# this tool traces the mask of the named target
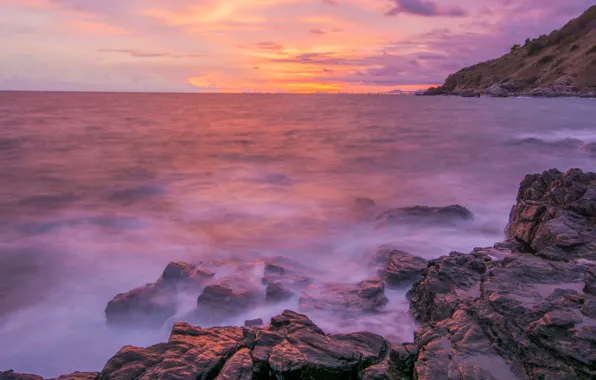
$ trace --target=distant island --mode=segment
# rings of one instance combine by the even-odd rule
[[[523,96],[548,97],[574,96],[579,97],[596,97],[596,4],[577,18],[572,20],[560,29],[534,39],[528,38],[523,45],[515,44],[509,53],[499,58],[484,62],[465,68],[454,74],[450,75],[442,86],[430,88],[422,95],[455,95],[467,97],[474,97],[483,95],[495,97]]]

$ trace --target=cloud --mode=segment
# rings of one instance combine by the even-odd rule
[[[254,46],[260,49],[269,50],[283,50],[284,46],[278,43],[265,41],[266,42],[258,42],[253,45]]]
[[[164,53],[160,53],[146,52],[133,49],[98,49],[97,52],[116,53],[126,54],[133,57],[144,58],[166,57],[173,58],[184,58],[205,57],[205,54],[194,53],[184,54]]]
[[[431,1],[417,0],[389,0],[395,5],[385,15],[392,16],[403,14],[407,14],[428,17],[446,16],[447,17],[463,17],[468,15],[468,13],[465,9],[458,6],[452,6],[442,7]]]
[[[337,5],[338,3],[338,1],[336,0],[322,0],[320,1],[324,4],[331,5]]]
[[[309,29],[310,33],[321,36],[326,34],[328,33],[324,31],[319,29]]]

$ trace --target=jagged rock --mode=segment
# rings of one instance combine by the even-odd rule
[[[246,348],[242,348],[231,357],[226,363],[217,377],[216,380],[253,380],[253,361],[250,349]]]
[[[369,333],[359,333],[329,336],[324,334],[304,316],[287,311],[282,314],[282,318],[272,322],[270,329],[284,334],[287,337],[272,349],[268,359],[270,370],[277,379],[307,379],[305,378],[336,380],[351,379],[357,379],[359,370],[382,362],[389,353],[389,345],[382,337]]]
[[[155,283],[146,285],[115,296],[107,305],[105,312],[108,323],[115,324],[146,326],[160,326],[170,317],[175,314],[177,307],[177,302],[174,296],[175,292],[190,289],[198,289],[209,276],[208,272],[198,271],[195,265],[181,262],[172,262],[167,265],[159,279]]]
[[[263,319],[259,318],[258,319],[246,320],[244,324],[245,327],[259,327],[264,325]]]
[[[305,312],[312,311],[329,311],[341,314],[353,315],[353,313],[370,312],[376,311],[387,304],[388,300],[385,296],[383,283],[380,281],[363,281],[357,284],[328,283],[320,284],[313,284],[306,288],[302,294],[299,301],[301,311]]]
[[[43,378],[39,376],[35,375],[27,374],[23,374],[17,373],[12,370],[7,370],[9,371],[0,372],[0,380],[43,380]]]
[[[359,371],[383,362],[389,354],[389,345],[382,337],[368,333],[359,333],[340,335],[326,335],[304,315],[285,310],[281,315],[274,317],[268,327],[255,333],[250,330],[235,327],[202,329],[182,323],[175,324],[168,342],[145,348],[125,347],[109,360],[101,373],[101,379],[109,380],[148,379],[177,379],[184,380],[205,379],[228,380],[269,379],[305,379],[358,380]]]
[[[284,286],[274,282],[272,282],[267,285],[266,290],[266,301],[273,303],[278,302],[285,301],[294,297],[295,295],[293,292],[285,288]]]
[[[255,334],[249,330],[236,327],[203,329],[191,326],[185,323],[176,323],[167,343],[162,343],[146,348],[138,348],[130,346],[125,346],[113,357],[106,364],[101,373],[101,379],[110,380],[122,380],[137,379],[141,380],[156,379],[214,379],[225,365],[226,360],[243,348],[249,348],[254,345]]]
[[[596,174],[583,172],[579,169],[572,169],[565,173],[553,169],[542,174],[527,175],[521,184],[517,199],[518,203],[512,209],[506,232],[510,239],[525,244],[538,255],[559,260],[568,260],[576,258],[596,259],[596,230],[595,226],[596,206]]]
[[[427,266],[427,260],[409,254],[402,251],[389,248],[380,248],[377,252],[374,259],[374,266],[378,267],[377,273],[382,280],[388,285],[397,287],[410,284],[418,280],[421,276],[422,272]]]
[[[462,206],[458,205],[450,205],[452,206],[439,207],[418,206],[392,209],[385,212],[376,217],[378,227],[399,223],[416,223],[439,224],[452,224],[456,222],[469,220],[473,219],[473,215],[469,210]]]
[[[510,254],[501,260],[493,261],[490,256],[494,249],[478,250],[468,255],[457,253],[431,261],[421,280],[410,291],[411,311],[424,325],[417,331],[415,340],[420,350],[415,372],[419,379],[458,377],[480,379],[518,378],[522,379],[549,378],[581,379],[596,376],[596,352],[592,349],[596,341],[596,321],[581,311],[590,299],[582,292],[586,275],[591,266],[587,264],[553,261],[530,254]],[[585,310],[590,314],[589,303]]]

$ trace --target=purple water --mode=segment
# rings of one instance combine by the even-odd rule
[[[591,99],[478,99],[342,95],[247,95],[20,93],[0,93],[0,368],[53,376],[78,370],[98,370],[124,344],[144,346],[166,340],[170,326],[157,330],[111,330],[105,324],[104,307],[114,295],[156,280],[169,260],[243,259],[283,255],[314,267],[326,281],[355,282],[369,277],[366,257],[377,245],[389,243],[429,259],[457,250],[466,252],[477,246],[489,246],[500,240],[519,185],[525,174],[552,168],[594,170],[596,159],[582,145],[596,141],[596,103]],[[383,207],[462,204],[476,214],[473,222],[458,226],[406,226],[378,229],[353,217],[353,202],[356,197],[370,197]],[[360,328],[411,341],[414,323],[400,312],[406,312],[405,289],[389,292],[388,320],[363,316],[344,326],[322,315],[312,318],[330,333]],[[253,311],[230,322],[241,324],[246,317],[271,317],[285,307],[298,307],[291,303]]]

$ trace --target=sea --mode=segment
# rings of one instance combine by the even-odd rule
[[[504,229],[523,176],[553,168],[596,170],[596,119],[596,99],[478,98],[357,95],[66,93],[0,92],[0,368],[51,377],[75,371],[98,371],[122,345],[148,346],[166,340],[174,319],[183,317],[185,310],[159,328],[116,329],[106,324],[104,308],[115,295],[155,281],[169,261],[247,260],[283,256],[309,266],[322,282],[354,283],[369,278],[369,256],[379,245],[390,245],[427,259],[489,246],[504,239]],[[381,210],[401,207],[463,205],[475,215],[473,221],[445,225],[403,224],[381,228],[354,215],[354,201],[362,197],[372,199]],[[383,316],[355,315],[349,324],[334,320],[332,316],[312,316],[314,321],[331,334],[365,329],[392,338],[392,342],[412,341],[416,326],[407,313],[406,288],[386,290],[390,301]],[[238,324],[251,317],[269,318],[286,308],[297,309],[295,302],[258,308],[225,323]],[[196,303],[196,296],[185,301],[187,306]]]

